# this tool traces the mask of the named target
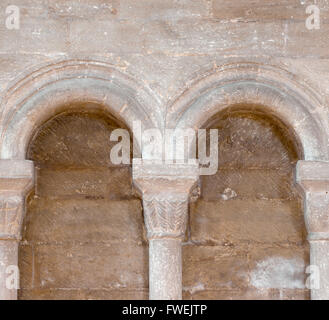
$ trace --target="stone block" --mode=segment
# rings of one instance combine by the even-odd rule
[[[139,54],[145,51],[142,31],[143,27],[142,24],[137,25],[130,21],[123,20],[119,22],[114,20],[111,24],[108,20],[95,20],[92,24],[87,20],[76,19],[71,22],[70,27],[69,40],[70,38],[70,47],[69,49],[70,53],[77,53],[81,54],[86,53],[98,53],[102,52],[122,54],[126,53],[133,54]]]
[[[118,12],[118,16],[120,19],[133,20],[139,20],[139,19],[148,21],[153,20],[176,20],[186,18],[195,18],[193,19],[203,18],[209,16],[209,8],[208,1],[204,0],[196,0],[192,1],[186,0],[181,1],[169,0],[165,1],[157,0],[147,1],[149,0],[141,0],[137,2],[133,0],[120,0],[120,4]]]
[[[130,167],[114,167],[112,168],[72,169],[61,169],[41,168],[37,169],[37,176],[35,192],[36,196],[40,197],[57,198],[70,198],[74,197],[89,198],[96,198],[119,199],[128,198],[132,197],[132,185]]]
[[[54,245],[38,245],[34,247],[34,288],[48,289],[52,288],[83,289],[144,289],[148,287],[148,253],[147,247],[133,244],[127,244],[123,243],[117,244],[76,244]]]
[[[60,53],[62,54],[68,51],[69,44],[68,31],[68,25],[66,21],[62,19],[54,19],[46,17],[35,17],[28,15],[21,15],[20,24],[20,28],[17,30],[7,30],[5,23],[5,18],[3,17],[0,24],[0,52],[8,54],[12,53],[17,54],[17,53],[24,54],[46,54],[50,56]]]
[[[227,20],[231,20],[245,23],[254,21],[261,22],[270,22],[283,21],[296,22],[305,21],[308,15],[305,13],[307,5],[313,4],[313,2],[309,0],[301,2],[288,0],[280,0],[276,1],[268,0],[262,0],[258,1],[251,0],[240,2],[242,1],[236,0],[230,1],[229,3],[224,0],[213,0],[212,13],[216,19]],[[323,13],[323,18],[326,19],[328,8],[325,6],[323,0],[317,3]]]
[[[253,200],[209,201],[199,200],[190,206],[190,217],[191,239],[198,243],[210,243],[235,244],[240,242],[253,243],[304,243],[306,236],[305,225],[299,201],[263,200]]]
[[[23,238],[28,241],[53,243],[54,242],[97,242],[108,241],[121,243],[126,242],[141,243],[143,238],[143,220],[141,204],[140,200],[126,200],[122,201],[100,200],[53,200],[42,198],[32,200],[25,221],[25,229],[23,233]]]
[[[219,200],[242,199],[290,199],[298,196],[298,194],[293,185],[293,177],[279,170],[261,169],[219,169],[215,175],[203,176],[201,178],[201,195],[204,200]]]
[[[60,17],[84,19],[97,19],[95,20],[104,19],[110,21],[117,18],[118,9],[120,4],[120,0],[110,0],[105,2],[104,0],[90,0],[82,2],[77,2],[73,0],[60,0],[56,1],[48,1],[48,12],[51,17]]]
[[[183,286],[186,291],[195,292],[210,289],[232,288],[235,289],[246,287],[248,286],[248,271],[247,250],[244,248],[235,249],[221,246],[203,246],[183,245]]]

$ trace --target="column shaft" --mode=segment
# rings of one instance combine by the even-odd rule
[[[311,300],[329,300],[329,240],[310,240],[310,265],[316,267],[316,269],[312,269],[314,274],[311,274],[314,280],[313,285],[318,285],[318,287],[311,287]],[[320,277],[317,279],[315,278]]]
[[[151,300],[178,300],[182,299],[182,256],[181,239],[153,239],[149,241],[149,275],[150,297]]]

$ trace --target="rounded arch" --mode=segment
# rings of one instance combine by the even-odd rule
[[[203,78],[197,81],[172,103],[167,112],[166,122],[167,126],[176,127],[191,127],[197,129],[202,127],[213,116],[229,107],[243,104],[263,109],[266,113],[279,119],[294,132],[302,149],[302,153],[305,160],[327,160],[329,152],[328,120],[325,116],[321,117],[322,105],[316,94],[308,87],[296,82],[291,74],[284,70],[270,66],[266,66],[255,63],[242,63],[227,65],[217,68],[215,72],[208,74]]]
[[[154,127],[163,128],[159,97],[155,96],[151,90],[134,79],[118,70],[114,66],[107,63],[82,60],[69,60],[45,66],[30,74],[13,85],[8,91],[2,102],[2,123],[0,137],[0,159],[24,159],[28,144],[35,129],[51,117],[77,103],[90,104],[97,104],[119,120],[125,122],[131,130],[134,122],[139,120],[144,128]]]

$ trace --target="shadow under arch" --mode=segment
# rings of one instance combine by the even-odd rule
[[[70,60],[46,66],[34,72],[14,85],[8,91],[2,102],[2,124],[0,136],[0,159],[25,159],[27,147],[33,133],[44,122],[62,111],[66,107],[80,103],[87,105],[96,104],[120,121],[125,122],[130,130],[134,121],[140,121],[144,128],[154,127],[163,128],[162,119],[159,109],[160,101],[150,90],[134,79],[116,69],[110,64],[92,61]]]
[[[115,130],[116,129],[122,129],[127,131],[129,135],[130,141],[130,165],[132,165],[133,154],[140,154],[140,149],[139,142],[134,138],[132,133],[130,129],[122,119],[118,119],[111,114],[108,109],[101,105],[93,103],[83,103],[77,102],[75,103],[70,103],[66,105],[62,105],[57,108],[57,113],[48,118],[30,133],[30,139],[27,144],[26,148],[26,152],[25,159],[29,159],[29,155],[31,148],[31,146],[38,135],[52,122],[63,117],[68,116],[83,116],[87,118],[96,118],[106,123]],[[110,151],[107,157],[110,158]],[[117,143],[114,140],[113,144]],[[108,139],[110,142],[110,135]]]
[[[269,112],[266,106],[248,104],[240,103],[242,104],[231,105],[217,113],[210,118],[205,122],[201,128],[206,129],[211,128],[219,120],[223,120],[227,118],[234,117],[238,117],[255,118],[256,121],[261,121],[268,124],[275,130],[277,135],[280,136],[281,142],[296,153],[296,158],[300,159],[304,159],[304,152],[302,144],[299,138],[289,125],[275,114]]]

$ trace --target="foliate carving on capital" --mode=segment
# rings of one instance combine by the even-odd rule
[[[145,222],[149,239],[160,238],[180,238],[184,237],[187,223],[188,198],[167,198],[152,196],[144,196],[143,199]]]
[[[164,238],[183,238],[185,233],[187,223],[188,211],[188,203],[191,189],[196,185],[199,177],[199,166],[197,161],[193,163],[185,164],[169,164],[156,162],[147,160],[133,162],[133,181],[143,198],[144,218],[148,236],[149,239]]]

